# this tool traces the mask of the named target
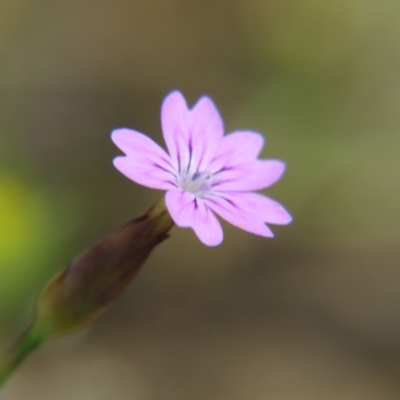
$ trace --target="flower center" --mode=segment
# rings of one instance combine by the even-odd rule
[[[178,183],[181,188],[186,191],[192,193],[196,197],[203,197],[209,193],[212,187],[213,179],[212,180],[213,175],[208,171],[196,171],[194,174],[190,175],[182,173],[179,178],[179,182]]]

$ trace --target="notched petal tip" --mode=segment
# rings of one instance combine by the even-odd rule
[[[293,222],[293,218],[291,214],[282,206],[282,209],[280,214],[280,218],[279,222],[275,222],[276,225],[287,225]]]
[[[261,133],[256,131],[248,130],[237,130],[232,132],[228,135],[234,134],[242,137],[244,141],[247,141],[251,143],[252,147],[256,147],[259,148],[259,152],[261,151],[266,143],[266,137]]]
[[[268,161],[275,164],[276,171],[280,171],[281,174],[283,174],[286,169],[286,162],[283,161],[279,159],[267,159],[267,161]]]
[[[202,238],[198,237],[201,242],[205,245],[209,247],[216,247],[222,244],[223,240],[223,233],[220,237],[212,238],[210,239],[212,240],[207,239],[205,240]]]
[[[196,220],[192,226],[192,229],[195,231],[196,235],[202,243],[210,247],[214,247],[220,245],[223,240],[223,231],[220,223],[212,211],[205,206],[204,206],[203,210],[197,213]],[[202,216],[199,215],[201,212]]]
[[[283,206],[276,202],[276,204],[280,205],[274,209],[268,210],[266,210],[265,222],[269,224],[278,225],[286,225],[290,224],[293,220],[293,217],[289,213]]]
[[[134,150],[136,146],[135,145],[138,137],[141,138],[146,135],[139,132],[129,128],[118,128],[111,131],[111,139],[116,146],[123,152],[126,154],[130,153],[132,149]]]
[[[214,101],[207,95],[200,97],[199,99],[190,110],[191,113],[197,121],[198,123],[201,122],[201,124],[207,126],[207,120],[213,120],[213,125],[217,124],[218,126],[214,127],[222,131],[220,135],[223,135],[223,121],[220,113]]]
[[[261,236],[272,239],[273,237],[274,239],[275,235],[274,233],[266,223],[263,224],[266,226],[267,230],[266,229],[263,235],[258,234],[260,235],[258,236]]]
[[[165,97],[165,99],[166,99],[171,96],[178,96],[185,100],[183,93],[178,89],[174,89],[170,91]]]
[[[268,159],[264,160],[259,160],[264,163],[265,173],[265,181],[264,188],[271,186],[280,180],[286,169],[286,163],[283,161],[276,159]]]
[[[112,161],[113,164],[116,169],[120,171],[120,167],[124,162],[126,158],[127,160],[127,156],[116,156]]]
[[[183,94],[178,90],[174,90],[167,94],[162,103],[162,111],[165,111],[169,113],[174,111],[178,111],[178,112],[182,111],[182,108],[189,110],[186,100]]]
[[[123,127],[121,128],[117,128],[113,130],[112,130],[110,135],[113,142],[118,146],[118,143],[122,140],[127,139],[125,138],[134,132],[133,130],[128,128]]]
[[[207,95],[203,95],[197,100],[193,107],[191,107],[191,111],[192,111],[197,107],[201,106],[206,107],[211,107],[215,109],[217,109],[217,108],[214,102],[211,97]]]

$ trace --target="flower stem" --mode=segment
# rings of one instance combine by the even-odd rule
[[[48,340],[84,327],[100,316],[123,291],[135,277],[146,260],[155,247],[169,237],[169,232],[174,225],[163,199],[141,217],[132,220],[86,249],[66,268],[55,276],[46,287],[39,298],[36,306],[34,322],[17,344],[4,364],[0,365],[0,389],[4,385],[28,354]]]
[[[16,370],[25,358],[30,353],[41,345],[46,341],[44,337],[36,333],[33,329],[29,328],[22,336],[18,343],[15,346],[6,360],[1,364],[0,369],[0,390]]]

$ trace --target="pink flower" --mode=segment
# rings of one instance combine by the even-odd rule
[[[224,136],[223,120],[210,97],[201,97],[193,108],[189,109],[181,92],[175,91],[167,96],[162,104],[161,117],[163,135],[168,149],[169,155],[157,144],[144,134],[127,128],[117,129],[112,132],[112,140],[127,155],[114,158],[114,165],[118,170],[136,183],[155,189],[166,190],[166,206],[177,227],[191,227],[202,242],[209,246],[219,245],[223,239],[223,230],[214,212],[233,225],[251,233],[267,237],[273,237],[273,233],[266,224],[288,224],[293,219],[281,204],[261,194],[253,192],[270,186],[279,180],[285,170],[285,163],[277,160],[263,160],[257,158],[264,144],[263,135],[249,131],[238,131]]]

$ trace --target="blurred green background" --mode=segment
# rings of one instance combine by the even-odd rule
[[[107,314],[86,331],[52,343],[29,358],[0,396],[6,400],[97,400],[296,399],[387,400],[400,398],[400,190],[399,181],[400,111],[400,3],[396,0],[223,0],[219,1],[157,0],[74,0],[61,2],[17,0],[0,3],[0,348],[3,354],[30,319],[34,300],[46,281],[89,243],[130,219],[141,214],[163,194],[133,184],[114,169],[110,160],[119,153],[108,137],[113,127],[130,126],[162,142],[159,113],[162,98],[172,89],[181,89],[192,105],[204,93],[214,98],[224,118],[227,132],[245,127],[264,133],[268,141],[261,156],[286,160],[288,167],[284,179],[265,193],[282,202],[295,217],[292,226],[273,227],[277,237],[269,241],[224,225],[225,241],[219,248],[205,248],[190,230],[174,229],[172,237],[155,251],[137,280]]]

